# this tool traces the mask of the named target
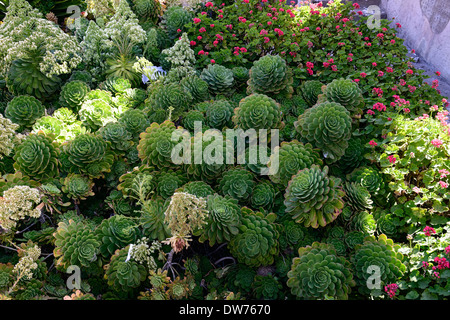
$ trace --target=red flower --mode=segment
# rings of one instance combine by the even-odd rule
[[[431,236],[431,234],[435,234],[437,232],[434,229],[434,228],[427,226],[423,229],[423,233],[424,232],[426,236]]]
[[[363,78],[364,78],[368,75],[367,74],[363,72],[359,74],[361,75],[360,76]]]
[[[213,64],[216,62],[214,61],[216,60],[212,59],[209,61]]]
[[[202,22],[200,21],[202,20],[198,18],[194,18],[193,20],[195,24]]]
[[[396,160],[396,157],[395,157],[391,155],[387,157],[389,158],[388,159],[390,163],[395,164]]]
[[[411,75],[415,72],[413,70],[409,69],[405,72],[408,74]]]
[[[372,139],[369,143],[369,145],[373,146],[377,146],[378,144],[373,140]]]

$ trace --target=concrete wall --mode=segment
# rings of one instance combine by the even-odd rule
[[[398,36],[405,39],[407,44],[410,48],[415,49],[417,54],[439,71],[446,80],[450,80],[450,0],[381,0],[381,7],[387,14],[389,20],[395,17],[394,22],[400,23],[402,27],[399,31]]]

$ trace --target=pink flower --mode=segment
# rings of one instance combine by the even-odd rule
[[[361,75],[360,76],[363,78],[364,78],[368,75],[367,74],[363,72],[359,74]]]
[[[437,139],[433,139],[431,142],[431,144],[437,148],[439,148],[443,143],[441,140]]]
[[[440,186],[445,189],[448,188],[449,185],[447,185],[449,184],[443,181],[439,181]]]
[[[197,24],[201,22],[201,19],[197,18],[194,18],[193,20],[195,24]]]
[[[193,46],[197,45],[196,44],[196,42],[194,41],[190,41],[190,45]]]
[[[181,29],[177,29],[177,33],[180,33],[182,30]]]
[[[360,7],[361,6],[357,3],[353,3],[353,7],[356,9],[359,9]]]
[[[353,81],[357,83],[360,82],[360,79],[354,79]]]
[[[425,270],[426,269],[429,267],[429,263],[426,261],[422,261],[422,266]]]
[[[199,29],[200,34],[201,33],[206,32],[206,29],[203,27]]]
[[[415,72],[411,69],[408,69],[406,72],[407,74],[411,75]]]
[[[446,247],[445,250],[446,254],[450,254],[450,245]]]
[[[210,27],[213,28],[216,26],[214,24],[210,24]]]
[[[208,2],[204,5],[207,7],[212,7],[213,5],[213,3],[212,2]]]
[[[367,114],[372,115],[376,114],[375,113],[374,111],[369,109],[367,112]]]
[[[440,178],[444,178],[448,176],[446,175],[449,175],[450,173],[449,171],[445,169],[441,169],[440,171],[439,169],[440,177]]]
[[[372,139],[369,143],[369,145],[374,146],[372,147],[379,145],[373,140]]]
[[[394,71],[395,70],[391,67],[387,67],[386,72],[389,73],[393,73]]]
[[[378,71],[378,76],[380,77],[384,76],[384,72],[382,71]]]
[[[397,292],[398,286],[398,285],[394,283],[392,284],[388,284],[388,285],[384,287],[385,292],[388,293],[389,297],[392,299],[394,298]]]
[[[270,40],[268,37],[264,37],[264,43],[268,43]]]
[[[395,164],[396,160],[396,157],[395,157],[391,155],[387,157],[389,158],[388,159],[390,163]]]
[[[216,62],[214,61],[216,60],[212,59],[209,61],[213,64]]]
[[[334,71],[337,71],[338,69],[336,65],[332,65],[331,69]]]
[[[431,236],[431,234],[435,234],[437,232],[434,229],[434,228],[427,226],[423,229],[423,233],[424,232],[426,236]]]
[[[417,193],[417,194],[421,192],[420,187],[419,189],[416,185],[412,190],[416,193]]]
[[[441,72],[437,71],[434,73],[438,76],[441,76]]]
[[[406,113],[410,113],[410,109],[408,108],[403,108],[403,111]]]
[[[198,40],[202,40],[202,36],[198,36],[197,38]]]
[[[205,54],[204,50],[200,50],[198,53],[198,55],[204,55]]]
[[[260,32],[260,35],[266,35],[269,33],[264,29],[263,28]]]
[[[389,42],[392,44],[395,44],[396,41],[393,39]]]

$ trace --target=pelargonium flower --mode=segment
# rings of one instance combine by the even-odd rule
[[[431,234],[435,234],[436,232],[434,228],[427,226],[423,229],[424,234],[427,236],[431,236]]]
[[[437,148],[438,148],[444,143],[439,139],[433,139],[431,142],[431,144]]]

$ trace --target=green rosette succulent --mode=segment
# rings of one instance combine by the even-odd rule
[[[288,277],[287,286],[291,289],[291,293],[298,298],[312,300],[323,299],[330,297],[341,300],[347,300],[352,288],[355,284],[353,278],[352,267],[349,261],[342,257],[337,255],[335,248],[331,245],[323,243],[315,242],[311,246],[303,247],[298,249],[298,256],[293,259],[291,269],[288,273]]]
[[[320,239],[311,229],[297,223],[291,219],[284,219],[281,223],[283,227],[280,236],[280,245],[282,249],[289,249],[298,250],[298,248],[307,246]]]
[[[300,171],[306,168],[310,168],[313,164],[322,165],[323,163],[317,150],[314,149],[310,143],[304,144],[296,140],[294,140],[287,142],[282,142],[280,146],[275,148],[274,153],[270,156],[270,160],[268,164],[269,172],[269,177],[272,182],[287,186],[292,177]]]
[[[256,275],[255,269],[248,266],[244,264],[237,263],[230,266],[229,270],[225,275],[227,283],[226,287],[236,292],[240,292],[246,294],[251,292],[253,288],[254,279]]]
[[[298,118],[300,115],[304,113],[306,109],[310,107],[303,97],[302,95],[294,95],[290,98],[276,96],[275,99],[280,103],[282,112],[283,112],[283,115],[291,115]]]
[[[373,209],[373,201],[371,200],[370,193],[365,187],[358,183],[352,182],[346,182],[344,185],[344,190],[346,194],[344,198],[346,202],[353,210],[357,212],[367,210]]]
[[[381,286],[392,283],[395,283],[403,276],[407,269],[403,261],[403,256],[399,251],[400,246],[396,244],[390,239],[387,238],[386,235],[382,234],[377,238],[374,236],[369,236],[365,238],[363,244],[357,245],[351,259],[354,268],[354,272],[359,291],[364,295],[368,295],[377,290],[375,289],[370,290],[366,284],[374,281],[368,278],[375,274],[380,277]]]
[[[70,174],[65,178],[63,179],[62,184],[62,191],[70,198],[76,200],[85,200],[87,197],[95,195],[92,190],[95,184],[90,178],[79,174]]]
[[[348,109],[352,114],[364,101],[362,91],[359,87],[358,84],[350,79],[336,79],[327,85],[323,91],[327,101],[339,103]]]
[[[92,267],[92,264],[98,260],[99,248],[100,244],[93,231],[89,226],[85,225],[81,222],[75,222],[71,219],[68,223],[60,222],[56,231],[54,234],[55,242],[55,248],[53,252],[56,259],[56,266],[65,272],[69,266],[74,265],[82,267]]]
[[[221,179],[220,179],[218,188],[223,195],[227,195],[232,197],[242,202],[246,202],[248,200],[252,193],[256,183],[255,184],[254,174],[242,168],[237,167],[229,170],[223,174]]]
[[[40,130],[46,135],[52,134],[55,136],[55,140],[62,142],[65,140],[65,135],[64,133],[66,125],[63,121],[53,116],[44,116],[36,120],[32,127],[32,132],[37,134]]]
[[[160,11],[161,11],[161,5],[159,1],[153,0],[133,0],[133,7],[132,7],[134,12],[138,17],[141,22],[150,21],[154,23],[158,20]]]
[[[319,226],[323,227],[335,220],[342,211],[344,204],[343,198],[344,193],[340,187],[340,179],[328,175],[328,167],[326,166],[322,169],[317,165],[312,165],[311,168],[307,168],[300,171],[289,181],[286,191],[284,203],[286,207],[286,212],[290,214],[295,221],[299,223],[303,223],[306,227],[318,228]]]
[[[127,131],[126,127],[123,123],[117,122],[111,122],[100,128],[98,132],[102,136],[104,140],[110,142],[111,149],[118,151],[126,151],[130,149],[133,144],[132,137],[131,133]]]
[[[205,81],[208,85],[209,91],[212,95],[216,95],[221,94],[228,95],[232,93],[234,84],[234,75],[231,69],[229,69],[219,64],[211,64],[207,66],[209,67],[203,69],[201,73],[200,78]]]
[[[377,222],[373,215],[370,213],[366,211],[363,211],[355,213],[351,221],[350,226],[352,229],[363,233],[366,235],[372,235],[376,232],[377,226]]]
[[[40,69],[40,65],[43,61],[43,56],[45,53],[44,45],[40,45],[34,50],[28,50],[27,55],[13,61],[6,77],[6,84],[9,91],[16,96],[25,95],[33,96],[40,100],[48,99],[50,97],[60,88],[61,80],[58,76],[47,77]]]
[[[187,178],[186,174],[182,171],[163,170],[165,171],[158,172],[155,176],[155,181],[157,186],[156,189],[156,193],[164,199],[170,198],[174,194],[176,190],[182,186],[187,183]]]
[[[99,86],[100,89],[108,91],[116,95],[124,93],[127,89],[131,89],[132,85],[129,79],[118,77],[109,77],[102,82]]]
[[[83,103],[86,96],[90,90],[90,87],[83,81],[76,80],[68,82],[62,87],[59,100],[63,106],[70,108],[76,111],[78,111]]]
[[[85,101],[94,100],[102,100],[108,103],[108,104],[112,104],[113,102],[113,94],[109,91],[103,90],[99,88],[98,89],[92,90],[88,92],[85,98]]]
[[[376,169],[372,167],[360,167],[353,170],[347,177],[348,181],[357,183],[361,185],[367,189],[371,195],[375,196],[382,195],[386,193],[385,184],[382,174]]]
[[[215,193],[213,188],[208,184],[202,181],[191,181],[182,186],[177,192],[185,192],[194,195],[199,198],[206,198],[211,195]]]
[[[102,256],[106,258],[114,254],[116,250],[124,247],[129,244],[135,243],[140,235],[140,231],[135,220],[129,217],[120,215],[115,215],[107,219],[103,220],[95,231],[95,235],[100,242],[99,249]]]
[[[206,124],[211,128],[217,129],[221,130],[226,127],[231,127],[233,123],[232,119],[234,112],[234,107],[229,101],[225,100],[217,100],[212,102],[205,114],[206,120]]]
[[[221,243],[228,242],[239,233],[239,227],[241,223],[241,209],[236,200],[228,196],[223,197],[217,194],[208,196],[207,201],[207,205],[208,215],[206,219],[206,225],[200,230],[195,232],[196,235],[200,235],[199,241],[202,242],[209,241],[209,245],[213,246],[217,243]]]
[[[57,119],[63,122],[63,123],[71,125],[77,122],[77,116],[73,111],[68,108],[62,107],[64,108],[59,108],[56,110],[54,112],[52,116]]]
[[[260,275],[256,275],[254,281],[254,296],[258,299],[271,300],[275,300],[282,299],[284,296],[282,283],[277,278],[270,275],[264,276]]]
[[[348,142],[348,147],[345,151],[344,155],[341,158],[336,164],[345,172],[350,172],[354,169],[364,165],[366,161],[365,156],[367,150],[363,141],[361,138],[352,137]]]
[[[319,95],[323,93],[321,88],[325,85],[319,81],[315,80],[309,80],[304,82],[303,82],[301,86],[300,87],[301,92],[303,97],[310,107],[314,106],[317,103]]]
[[[139,219],[139,223],[142,227],[143,231],[143,235],[151,239],[155,239],[159,241],[163,241],[171,237],[171,233],[168,225],[164,222],[165,218],[165,212],[168,206],[169,202],[165,200],[160,197],[155,197],[155,198],[145,202],[142,207],[142,211]]]
[[[208,100],[209,94],[208,84],[198,76],[196,75],[191,75],[184,77],[180,82],[180,83],[186,91],[190,93],[193,99],[192,102],[193,104],[201,102]]]
[[[348,141],[351,137],[352,127],[352,120],[348,111],[345,107],[336,103],[325,102],[307,110],[300,116],[298,121],[295,125],[302,138],[321,150],[327,162],[332,163],[338,161],[344,155],[348,145]]]
[[[362,232],[355,230],[353,231],[351,231],[345,234],[345,240],[344,240],[347,247],[350,251],[353,251],[356,247],[358,245],[363,244],[366,234]]]
[[[266,216],[259,212],[256,213],[247,208],[242,208],[242,213],[241,224],[239,227],[239,233],[233,237],[229,243],[230,253],[237,258],[238,262],[245,264],[251,267],[267,266],[273,264],[279,253],[279,233],[277,225],[274,222],[276,218],[276,214],[270,214]]]
[[[45,108],[39,100],[32,96],[26,95],[17,96],[10,101],[7,105],[5,112],[5,116],[13,122],[21,126],[21,130],[22,129],[30,127],[34,124],[36,120],[44,116],[45,112]]]
[[[9,288],[13,283],[14,278],[13,275],[12,270],[13,272],[14,266],[10,263],[0,263],[0,290],[4,291],[5,290],[9,289]]]
[[[191,154],[192,158],[190,163],[187,167],[187,174],[194,180],[200,180],[213,185],[229,167],[227,159],[228,155],[234,155],[234,150],[231,144],[224,136],[221,132],[214,130],[208,130],[202,136],[200,132],[191,139]],[[201,159],[198,155],[202,155]]]
[[[148,272],[144,265],[137,263],[136,261],[127,259],[129,249],[129,245],[124,248],[116,250],[109,263],[105,267],[105,278],[108,284],[114,291],[127,293],[140,286],[142,282],[144,282],[147,277]]]
[[[252,129],[256,130],[263,129],[280,129],[283,127],[282,116],[280,106],[275,100],[263,94],[253,94],[243,99],[239,104],[239,107],[234,110],[233,121],[238,128],[245,130]]]
[[[285,60],[278,55],[266,55],[254,62],[252,67],[249,72],[249,76],[247,92],[249,94],[253,93],[274,94],[278,94],[283,93],[284,96],[291,97],[294,90],[292,86],[293,82],[293,76],[291,68],[287,64]]]
[[[150,125],[150,123],[145,114],[142,110],[136,109],[129,109],[120,115],[117,122],[124,124],[127,131],[131,133],[134,139],[138,138],[140,134],[146,130]]]
[[[109,142],[105,141],[101,136],[88,133],[78,135],[75,139],[66,144],[63,149],[67,156],[67,160],[79,171],[85,173],[91,177],[96,178],[102,176],[105,172],[109,172],[114,160],[114,156],[109,149]]]
[[[33,179],[38,180],[44,180],[55,177],[58,173],[58,150],[57,146],[53,141],[53,137],[42,134],[30,134],[22,143],[15,148],[14,161],[14,168]]]
[[[139,144],[137,148],[139,152],[139,157],[145,164],[155,166],[160,168],[173,166],[172,158],[172,151],[176,143],[172,139],[172,135],[176,128],[173,122],[167,120],[161,124],[153,123],[147,128],[145,132],[141,133]]]
[[[162,24],[164,28],[165,28],[170,39],[173,40],[178,37],[179,37],[180,33],[178,32],[179,28],[182,32],[186,31],[186,25],[192,22],[192,14],[180,6],[172,6],[165,11],[162,18]],[[166,70],[166,68],[163,69]]]
[[[249,69],[248,69],[245,67],[241,66],[237,66],[237,67],[232,68],[233,76],[234,74],[235,84],[237,88],[241,87],[245,85],[247,85],[247,83],[249,79]]]
[[[377,228],[377,232],[380,234],[384,234],[388,237],[392,238],[396,238],[399,234],[399,223],[398,219],[394,215],[383,210],[377,210],[373,215],[375,219]]]
[[[92,75],[89,71],[85,70],[76,70],[72,72],[68,80],[68,82],[77,81],[81,81],[88,85],[91,89],[93,86],[93,79]]]
[[[146,104],[149,114],[153,113],[157,111],[163,111],[166,120],[168,118],[169,112],[168,110],[171,106],[173,109],[172,114],[172,118],[175,122],[185,111],[187,111],[192,102],[192,95],[187,91],[184,88],[181,84],[172,82],[168,84],[163,85],[161,84],[157,84],[156,87],[151,90],[149,94],[149,98],[146,100]]]
[[[249,201],[252,208],[256,210],[264,210],[262,209],[270,210],[273,206],[274,202],[277,192],[273,185],[269,183],[264,181],[265,182],[260,182],[256,184],[252,191]]]
[[[195,123],[199,121],[202,125],[202,129],[206,122],[206,121],[204,113],[200,111],[196,110],[191,110],[184,114],[184,115],[182,119],[182,123],[183,127],[191,132],[193,132],[195,128]]]
[[[86,127],[90,129],[94,132],[103,126],[110,122],[116,121],[116,111],[114,107],[106,101],[98,99],[93,100],[88,100],[84,102],[81,106],[79,111],[79,115],[80,119]]]

